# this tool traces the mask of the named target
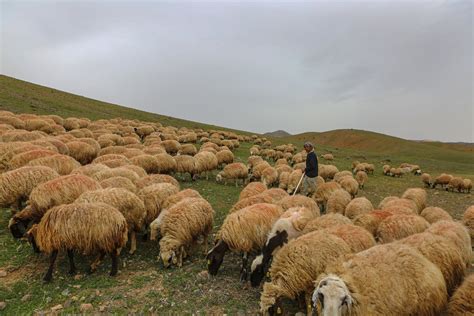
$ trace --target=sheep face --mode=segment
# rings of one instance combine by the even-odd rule
[[[208,272],[212,275],[216,275],[223,261],[225,253],[229,248],[227,244],[224,241],[221,240],[217,241],[214,247],[208,252],[207,257],[207,262]]]
[[[160,256],[164,266],[164,268],[169,268],[172,264],[177,266],[180,267],[182,266],[182,262],[185,251],[183,246],[178,246],[180,247],[173,247],[170,249],[164,249],[160,252]]]
[[[28,221],[23,221],[13,218],[11,218],[9,222],[8,227],[11,233],[14,238],[19,239],[23,237],[26,232],[26,229],[28,225]]]
[[[343,280],[334,275],[330,275],[321,280],[313,293],[312,298],[313,304],[315,308],[320,307],[321,312],[320,314],[324,316],[333,316],[350,315],[353,301],[349,290]]]
[[[218,173],[216,177],[216,182],[220,183],[221,181],[222,183],[223,178],[221,173]]]
[[[251,272],[250,279],[252,287],[258,287],[261,282],[263,278],[264,274],[263,254],[259,254],[254,260],[251,265]]]

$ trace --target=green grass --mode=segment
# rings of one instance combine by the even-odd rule
[[[42,254],[34,254],[27,242],[14,240],[7,229],[10,210],[0,210],[0,269],[8,272],[7,277],[0,279],[0,300],[8,304],[0,314],[11,315],[28,315],[38,311],[50,311],[54,305],[63,304],[65,313],[79,313],[81,303],[93,303],[95,313],[102,307],[109,313],[123,314],[127,313],[190,314],[254,314],[258,311],[259,291],[239,282],[240,257],[236,254],[228,254],[217,277],[209,279],[199,276],[207,267],[202,249],[197,249],[181,268],[164,269],[156,258],[159,252],[157,243],[139,239],[137,252],[131,256],[125,251],[121,254],[119,274],[116,278],[109,277],[110,257],[106,259],[93,275],[85,274],[89,259],[78,255],[76,260],[80,277],[75,278],[67,275],[68,263],[63,253],[58,259],[53,281],[49,284],[43,284],[42,277],[48,267],[48,258]],[[419,164],[423,170],[434,175],[445,172],[474,179],[474,158],[471,151],[461,145],[453,147],[436,144],[432,145],[402,140],[384,135],[367,132],[346,130],[338,133],[298,135],[274,140],[275,145],[290,141],[300,146],[304,140],[309,139],[315,142],[318,154],[332,152],[336,159],[332,162],[341,170],[350,169],[352,160],[367,161],[376,164],[376,170],[358,196],[367,196],[375,206],[386,196],[402,194],[408,187],[422,187],[420,178],[410,174],[397,178],[382,176],[381,167],[388,159],[391,166],[406,162]],[[88,117],[92,119],[117,117],[134,118],[149,121],[158,121],[166,125],[211,128],[216,127],[139,111],[73,95],[52,89],[31,84],[0,75],[0,108],[19,113],[58,114],[64,116]],[[214,232],[218,230],[232,205],[237,201],[241,187],[218,185],[212,176],[209,181],[202,179],[192,182],[181,182],[181,188],[195,188],[216,210]],[[427,190],[429,204],[442,207],[458,219],[469,205],[474,204],[473,194],[452,193],[438,190]],[[245,142],[234,152],[237,160],[246,161],[251,144]],[[286,307],[295,312],[296,304],[288,303]],[[28,293],[29,299],[21,300]],[[319,163],[328,163],[321,159]]]

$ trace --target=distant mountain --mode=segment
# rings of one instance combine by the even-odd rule
[[[285,131],[281,130],[279,130],[272,132],[268,132],[262,135],[269,137],[273,137],[278,138],[291,136],[291,134]]]

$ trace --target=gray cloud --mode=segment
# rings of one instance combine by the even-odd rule
[[[1,73],[76,93],[153,112],[241,129],[260,132],[282,129],[292,132],[319,131],[341,128],[355,128],[371,130],[411,139],[432,139],[474,142],[473,83],[473,4],[469,1],[409,1],[281,2],[54,2],[47,1],[34,2],[2,1],[1,6]]]

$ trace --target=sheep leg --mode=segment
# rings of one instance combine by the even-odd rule
[[[73,250],[69,249],[67,251],[67,256],[68,254],[70,268],[69,273],[71,275],[75,275],[76,273],[76,269],[74,261],[74,254]]]
[[[51,254],[50,259],[50,264],[48,270],[43,279],[46,282],[50,282],[52,278],[52,275],[54,267],[55,262],[58,254],[58,250],[54,250]]]
[[[111,269],[110,276],[115,276],[117,274],[118,268],[118,259],[117,252],[119,252],[115,250],[111,252],[112,265]]]
[[[131,243],[131,248],[129,252],[130,254],[134,254],[134,253],[136,250],[136,235],[135,231],[131,231],[130,235]]]
[[[205,248],[204,255],[207,255],[208,251],[208,234],[204,234],[206,235],[203,235],[204,245],[204,250]]]
[[[99,256],[91,263],[88,273],[90,274],[94,272],[97,268],[105,256],[106,253],[105,252],[101,252]]]
[[[246,252],[244,252],[242,256],[242,264],[240,276],[240,281],[243,282],[247,280],[248,274],[248,253]]]
[[[311,292],[305,292],[305,296],[306,312],[307,315],[312,315],[312,309],[313,311],[312,304],[312,297]]]

